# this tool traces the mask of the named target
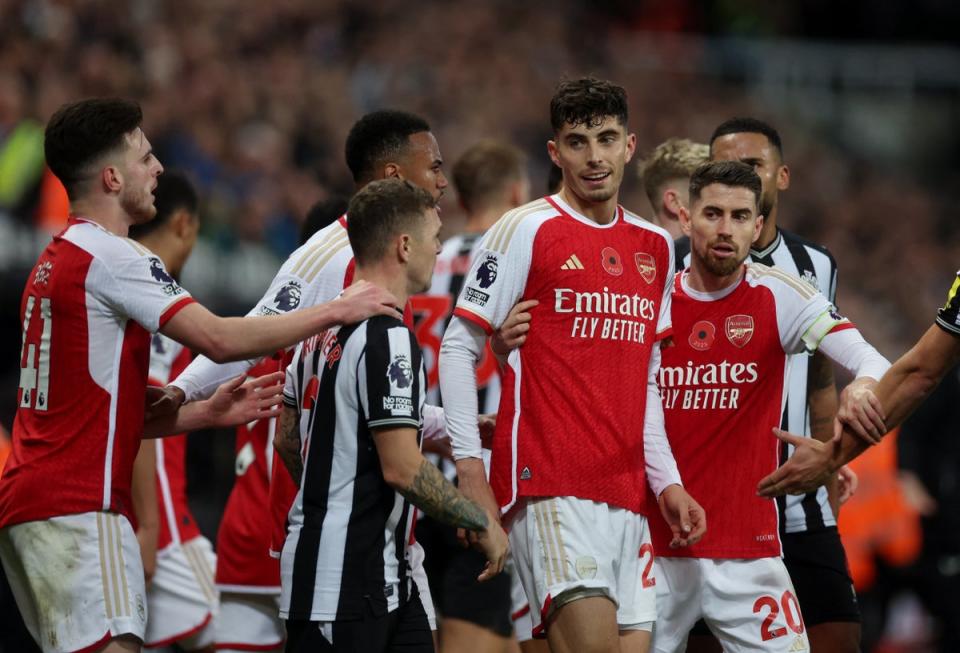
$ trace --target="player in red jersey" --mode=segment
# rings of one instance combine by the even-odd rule
[[[212,618],[217,608],[217,595],[213,579],[215,560],[211,543],[201,534],[187,502],[186,469],[186,434],[144,442],[137,460],[138,466],[144,458],[150,465],[147,480],[155,491],[149,493],[153,506],[136,505],[138,484],[136,468],[133,486],[138,535],[146,572],[149,558],[153,560],[155,569],[147,577],[148,620],[144,646],[153,649],[175,643],[186,651],[212,650],[213,638]],[[183,174],[167,172],[159,178],[155,192],[157,215],[152,221],[130,227],[130,236],[159,257],[174,278],[178,278],[195,244],[200,225],[197,194],[189,180]],[[164,386],[187,366],[192,358],[190,350],[162,334],[156,334],[152,340],[149,380],[152,385]],[[144,525],[144,512],[151,515],[158,526],[151,533]]]
[[[783,563],[776,503],[755,495],[756,480],[777,467],[778,442],[769,436],[769,429],[779,424],[783,408],[789,354],[818,350],[856,377],[844,411],[863,406],[871,412],[873,397],[863,388],[882,375],[890,364],[865,342],[857,330],[835,310],[828,300],[797,277],[757,263],[743,264],[762,228],[763,218],[758,215],[762,182],[750,166],[739,162],[712,162],[699,167],[690,178],[690,208],[680,211],[681,226],[691,239],[691,268],[676,275],[672,300],[673,342],[664,348],[659,376],[668,436],[680,471],[690,491],[700,498],[710,518],[710,533],[704,540],[685,549],[670,549],[672,531],[658,519],[650,523],[657,560],[658,621],[653,646],[658,653],[685,651],[688,630],[702,616],[728,651],[806,651],[809,646],[793,585]]]
[[[616,203],[625,165],[634,153],[636,137],[628,132],[626,95],[621,87],[591,78],[562,82],[550,105],[554,139],[547,144],[551,159],[564,170],[562,191],[509,212],[489,230],[471,268],[441,349],[441,387],[461,488],[472,497],[500,506],[509,527],[514,557],[530,603],[535,630],[546,632],[552,651],[647,651],[655,612],[655,592],[643,566],[652,558],[648,536],[646,489],[649,482],[676,531],[676,544],[698,540],[706,525],[703,512],[682,487],[664,431],[656,374],[659,367],[659,342],[671,334],[669,311],[674,248],[668,233],[630,214]],[[488,335],[499,327],[519,299],[539,299],[539,305],[529,311],[539,326],[507,358],[488,486],[476,426],[476,365]]]
[[[230,400],[236,381],[210,401],[159,418],[143,428],[151,332],[157,331],[219,360],[256,356],[292,344],[331,325],[390,311],[390,294],[366,284],[337,301],[291,318],[219,318],[197,303],[170,276],[160,259],[126,236],[130,225],[151,220],[155,214],[153,191],[162,168],[140,126],[142,115],[137,103],[116,99],[93,99],[66,105],[54,113],[44,135],[47,163],[67,189],[73,214],[68,225],[42,252],[25,286],[21,308],[23,338],[20,385],[12,451],[0,483],[0,556],[29,629],[45,650],[139,651],[146,621],[143,569],[130,521],[132,467],[141,437],[180,432],[237,418]]]

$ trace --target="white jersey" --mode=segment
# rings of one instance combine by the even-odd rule
[[[351,282],[354,265],[352,249],[349,244],[345,216],[316,233],[303,245],[293,252],[283,264],[263,296],[247,315],[277,315],[331,301]],[[218,364],[200,355],[172,384],[184,391],[187,402],[209,397],[219,385],[248,371],[257,360]]]

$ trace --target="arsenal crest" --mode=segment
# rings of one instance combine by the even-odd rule
[[[644,252],[636,252],[634,255],[636,265],[640,274],[644,281],[650,284],[655,280],[657,272],[656,266],[656,262],[653,256]]]
[[[751,339],[754,332],[754,321],[752,316],[739,314],[727,317],[725,321],[725,330],[728,340],[734,345],[739,348],[743,348]]]
[[[603,267],[606,272],[614,276],[620,276],[623,272],[623,265],[618,252],[613,247],[604,247],[601,253],[601,262]]]
[[[700,351],[706,351],[714,344],[716,328],[710,321],[702,320],[694,324],[688,339],[689,345],[694,349]]]

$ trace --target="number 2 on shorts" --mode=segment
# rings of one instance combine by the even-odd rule
[[[783,627],[771,628],[782,607],[787,625],[794,633],[799,634],[804,633],[804,626],[797,599],[791,591],[787,589],[782,596],[779,604],[773,596],[760,596],[754,604],[753,609],[754,614],[761,612],[766,606],[770,611],[762,622],[760,631],[762,640],[766,641],[786,635],[788,629]]]

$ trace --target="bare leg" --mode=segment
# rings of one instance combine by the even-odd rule
[[[573,601],[557,609],[551,619],[547,633],[551,653],[620,653],[619,631],[616,616],[616,605],[606,597],[592,596]]]

